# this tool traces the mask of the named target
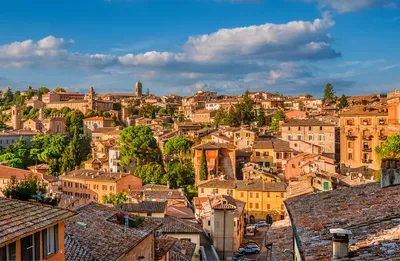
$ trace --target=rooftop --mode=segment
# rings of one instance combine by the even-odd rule
[[[47,226],[54,225],[62,221],[72,217],[77,214],[72,211],[60,208],[42,204],[30,202],[0,198],[0,246],[15,240],[17,238],[27,234],[33,233],[42,229]]]
[[[125,212],[129,212],[148,213],[164,213],[167,205],[166,202],[148,201],[143,201],[139,203],[126,203],[117,205],[117,208],[120,209]]]
[[[297,233],[297,237],[304,260],[327,260],[332,257],[332,236],[328,230],[335,228],[349,229],[352,233],[349,246],[350,252],[350,258],[342,260],[388,260],[389,256],[393,260],[397,260],[400,256],[400,190],[398,186],[382,189],[378,183],[374,183],[365,185],[292,198],[285,201],[292,220],[292,225]]]
[[[110,118],[108,118],[100,116],[96,116],[94,117],[85,118],[83,119],[84,123],[86,121],[114,121]]]
[[[155,251],[156,259],[157,260],[161,259],[164,256],[169,252],[172,247],[178,240],[177,238],[172,237],[164,235],[157,237],[155,241],[156,249]]]
[[[102,171],[92,170],[79,169],[69,172],[68,174],[61,176],[61,179],[66,178],[70,179],[83,180],[87,180],[106,181],[117,181],[131,174],[127,173],[106,172]],[[139,179],[141,178],[136,177]]]
[[[353,107],[349,107],[345,108],[343,112],[341,112],[340,116],[362,116],[360,115],[367,116],[387,116],[388,114],[387,109],[386,111],[386,106],[351,106]]]
[[[108,219],[119,212],[116,208],[112,208],[96,203],[92,202],[76,209],[78,215],[72,218],[65,223],[65,233],[73,236],[77,241],[81,245],[82,249],[86,249],[96,260],[108,260],[106,261],[118,260],[151,234],[161,225],[162,220],[146,217],[143,222],[137,227],[127,227],[124,233],[124,226],[108,221]],[[72,247],[76,248],[75,244],[66,245],[65,253],[71,253],[72,249],[67,247]],[[83,258],[78,260],[87,260]],[[85,226],[79,225],[84,223]]]
[[[209,199],[210,205],[212,209],[223,210],[223,209],[228,210],[234,210],[238,207],[236,205],[236,201],[233,197],[225,195],[219,195],[215,196],[210,196]]]
[[[211,143],[206,143],[198,145],[193,147],[195,149],[233,149],[237,148],[233,145],[228,143],[219,143],[209,142]]]
[[[289,121],[282,124],[282,126],[330,126],[334,127],[335,126],[334,124],[323,121],[322,121],[315,119],[290,119]]]
[[[196,247],[196,244],[191,242],[187,240],[179,239],[181,240],[176,241],[174,245],[171,247],[170,252],[170,260],[183,261],[191,261],[194,252]]]
[[[169,234],[182,233],[186,233],[195,234],[202,233],[202,226],[195,220],[181,219],[173,217],[167,215],[163,220],[162,229],[163,233]]]

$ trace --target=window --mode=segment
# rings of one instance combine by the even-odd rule
[[[211,221],[209,219],[208,221],[208,226],[212,225],[211,224]]]
[[[240,194],[243,199],[244,196],[244,192],[240,192],[242,193]]]
[[[79,186],[79,184],[77,183],[75,183],[75,188],[78,188]]]
[[[271,209],[270,208],[270,204],[267,204],[267,210]]]
[[[267,196],[269,199],[270,195],[270,192],[267,192]]]
[[[110,186],[110,191],[114,191],[114,187],[112,186]]]
[[[64,181],[63,184],[64,187],[68,186],[67,185],[66,181]]]
[[[35,260],[39,261],[40,259],[40,231],[36,233],[25,237],[21,239],[20,244],[21,242],[21,260]]]
[[[322,131],[323,129],[322,125],[321,127],[320,125],[319,130]]]
[[[352,142],[350,140],[348,143],[348,147],[351,148],[352,146]]]
[[[352,160],[352,153],[348,153],[348,160]]]
[[[108,186],[104,185],[102,186],[102,190],[107,191],[107,187]]]
[[[311,135],[308,135],[308,140],[311,141],[313,140],[313,135],[309,134]]]
[[[250,198],[253,198],[253,194],[254,193],[250,192]]]
[[[312,127],[310,125],[308,128],[309,131],[312,131]]]
[[[258,209],[259,209],[259,203],[255,203],[255,208]]]
[[[269,156],[269,152],[263,152],[263,156],[265,157]]]
[[[287,139],[290,140],[292,140],[292,135],[287,135]]]
[[[204,193],[204,188],[201,188],[201,193]]]
[[[301,127],[299,125],[298,130],[299,131],[301,131]]]
[[[253,203],[249,203],[249,207],[252,208],[253,208]]]
[[[256,152],[256,156],[260,156],[260,152]]]
[[[302,135],[298,135],[297,138],[298,140],[302,140],[302,138],[303,140]]]
[[[236,133],[236,137],[240,137],[240,133]]]
[[[288,127],[289,132],[291,129],[291,127]]]
[[[282,191],[281,196],[281,198],[284,198],[284,193]]]
[[[324,135],[321,135],[320,133],[319,137],[319,141],[324,141],[325,139]]]
[[[58,252],[58,225],[54,225],[56,226],[50,227],[42,231],[43,253],[43,258],[46,258]]]
[[[256,198],[259,198],[259,193],[256,193]]]
[[[217,189],[213,189],[213,194],[218,194],[219,192],[219,190]]]
[[[16,242],[14,242],[12,243],[7,245],[0,248],[0,260],[9,261],[15,261],[16,259]]]
[[[246,137],[251,137],[251,133],[246,133]]]

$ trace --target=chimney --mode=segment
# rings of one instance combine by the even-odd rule
[[[381,188],[384,188],[392,186],[396,186],[400,185],[400,161],[397,159],[384,159],[383,161],[382,159],[381,170]]]
[[[333,258],[337,258],[338,259],[343,258],[348,256],[349,239],[349,235],[353,233],[349,230],[341,229],[342,228],[337,228],[335,229],[330,229],[330,233],[333,234],[332,240],[333,244]]]

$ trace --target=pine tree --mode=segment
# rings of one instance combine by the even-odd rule
[[[260,109],[258,112],[257,117],[257,127],[261,127],[265,125],[266,125],[266,118],[264,110]]]
[[[331,100],[336,98],[335,96],[335,92],[332,85],[329,83],[328,83],[325,88],[324,91],[324,95],[323,99],[324,101]]]
[[[201,163],[199,173],[199,177],[201,181],[209,179],[208,178],[208,168],[207,164],[206,153],[204,149],[202,149]]]
[[[345,95],[343,93],[341,97],[339,100],[338,108],[341,109],[342,109],[349,106],[349,104]]]

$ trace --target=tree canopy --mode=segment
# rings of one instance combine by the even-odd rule
[[[400,156],[400,134],[396,133],[389,137],[379,146],[375,147],[375,152],[380,159],[395,158],[399,158]]]
[[[64,88],[60,87],[56,87],[54,90],[54,92],[66,92],[66,90]]]
[[[167,141],[164,146],[164,153],[175,158],[183,158],[190,152],[194,142],[189,140],[182,137],[176,137]]]
[[[125,203],[128,199],[126,194],[121,192],[119,192],[116,194],[111,193],[108,195],[104,195],[102,196],[102,200],[103,204],[111,204],[115,205]]]
[[[202,150],[201,161],[199,173],[199,178],[201,181],[209,179],[208,178],[208,169],[206,156],[206,152],[204,149]]]
[[[262,127],[266,125],[267,121],[265,113],[263,109],[261,109],[257,111],[256,122],[257,120],[257,127]]]
[[[146,126],[142,125],[135,125],[123,129],[120,134],[120,151],[122,156],[121,163],[122,166],[127,166],[131,164],[135,158],[138,164],[146,164],[155,161],[156,157],[159,152],[159,149],[156,141],[150,128]]]
[[[286,117],[284,113],[282,112],[284,111],[278,110],[278,112],[277,110],[273,116],[271,124],[271,129],[274,130],[279,130],[279,122],[281,121],[285,121]]]
[[[338,108],[341,109],[342,109],[349,106],[349,104],[345,95],[343,93],[339,100]]]
[[[335,92],[332,85],[329,83],[328,83],[325,88],[324,90],[324,94],[323,99],[324,101],[331,100],[335,99],[336,98],[335,93]]]

